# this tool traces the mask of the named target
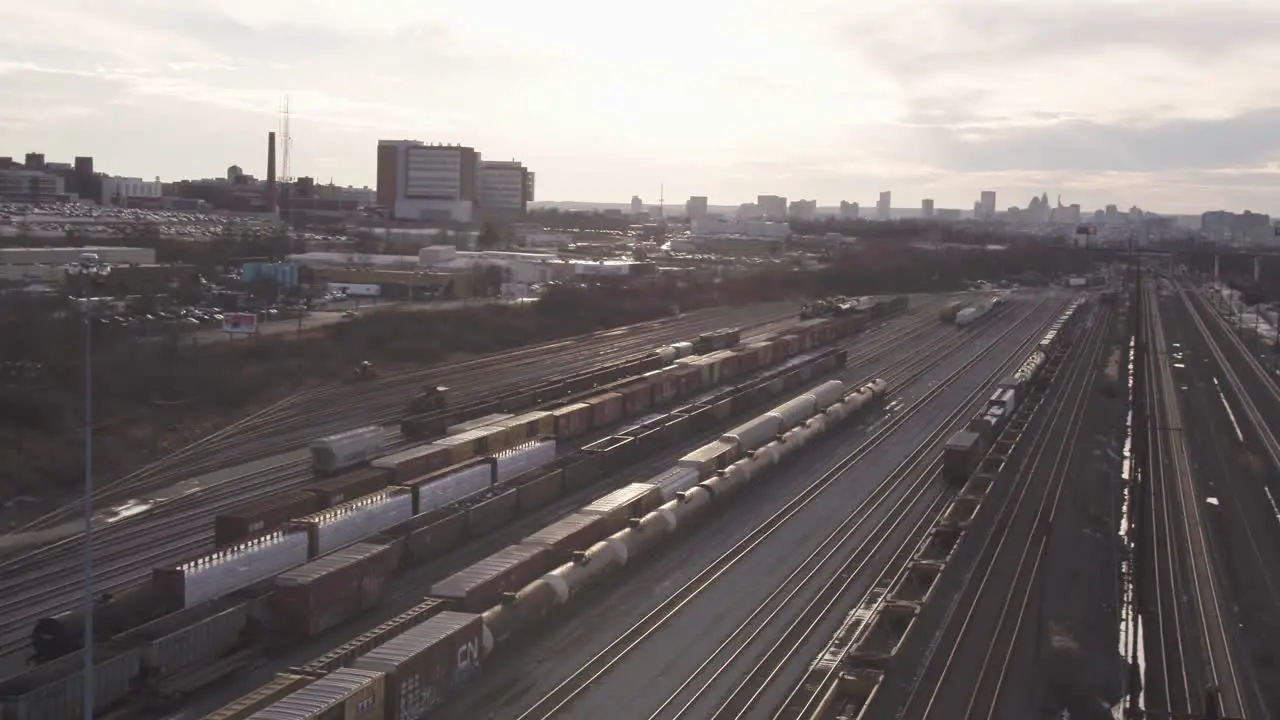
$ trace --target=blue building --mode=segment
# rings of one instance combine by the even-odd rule
[[[299,267],[291,263],[246,263],[243,267],[243,278],[245,282],[267,281],[275,283],[282,289],[289,289],[296,288],[299,284]]]

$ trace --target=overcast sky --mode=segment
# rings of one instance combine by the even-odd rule
[[[283,95],[292,98],[292,173],[353,185],[373,184],[376,139],[405,138],[473,145],[489,159],[520,159],[537,173],[537,199],[627,202],[633,193],[655,202],[662,182],[668,204],[706,193],[714,205],[750,201],[759,193],[872,204],[879,190],[891,189],[895,208],[917,206],[921,197],[934,197],[940,207],[970,207],[981,189],[997,189],[1002,208],[1044,191],[1091,208],[1107,202],[1178,213],[1216,209],[1280,210],[1280,0],[881,0],[865,3],[831,0],[647,0],[643,2],[472,0],[47,0],[4,3],[0,10],[0,156],[43,150],[51,161],[92,154],[101,172],[166,179],[219,176],[232,163],[264,175],[266,131],[278,128]]]

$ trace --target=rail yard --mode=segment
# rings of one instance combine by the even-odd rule
[[[112,593],[147,576],[154,565],[193,556],[213,544],[213,516],[247,502],[254,502],[313,482],[307,449],[290,450],[290,438],[302,434],[293,425],[307,426],[306,440],[366,423],[403,418],[406,401],[426,383],[449,385],[458,406],[503,393],[510,386],[518,387],[596,367],[606,360],[615,362],[651,352],[658,345],[687,339],[725,325],[762,326],[794,316],[795,309],[766,307],[699,314],[664,325],[649,324],[608,333],[584,347],[572,342],[449,366],[436,370],[380,379],[356,396],[350,388],[325,388],[266,419],[254,416],[233,434],[224,434],[180,457],[186,464],[157,469],[134,485],[136,489],[159,487],[154,511],[120,518],[103,512],[95,534],[95,552],[99,560],[97,590]],[[6,594],[0,613],[0,656],[9,655],[26,644],[28,614],[49,615],[75,606],[77,593],[67,577],[79,563],[80,544],[74,536],[0,561],[0,573],[6,586],[28,588],[32,593]],[[246,440],[270,435],[273,428],[277,437],[271,444],[250,447],[260,458],[232,451]],[[394,425],[387,431],[387,452],[406,446]],[[131,498],[129,487],[112,488],[115,498]],[[358,406],[362,411],[343,422],[342,410]],[[494,368],[506,368],[501,385],[493,383]],[[219,452],[227,454],[226,461],[218,463]],[[59,578],[65,592],[56,592]],[[371,407],[382,416],[369,416]]]
[[[96,717],[417,719],[670,718],[1042,718],[1137,717],[1266,718],[1280,713],[1273,638],[1280,636],[1280,440],[1280,386],[1270,365],[1221,315],[1214,296],[1192,278],[1118,267],[1106,288],[850,298],[708,311],[447,366],[319,388],[280,404],[103,490],[103,503],[143,499],[144,510],[98,517],[94,663]],[[81,718],[80,539],[73,534],[3,558],[0,633],[8,679],[0,680],[0,719]],[[56,514],[31,529],[54,529],[74,515]]]

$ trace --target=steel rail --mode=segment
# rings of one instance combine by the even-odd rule
[[[195,552],[210,546],[213,526],[176,546],[159,536],[162,529],[186,530],[192,521],[209,520],[210,512],[235,507],[246,501],[246,484],[238,483],[233,487],[225,487],[229,492],[227,498],[212,505],[208,503],[164,516],[136,536],[126,545],[110,548],[98,553],[99,564],[105,566],[108,573],[143,571],[175,555],[175,550]],[[298,480],[304,484],[312,480],[308,458],[265,468],[253,474],[256,478],[254,484],[274,494],[293,489],[281,483],[277,473],[282,467],[298,471]],[[10,608],[30,608],[33,600],[77,587],[78,581],[67,580],[52,586],[45,586],[22,595],[0,599],[0,617],[9,617]],[[131,575],[123,580],[113,579],[115,589],[136,582],[146,575]],[[41,612],[52,612],[53,605],[38,606]],[[890,336],[885,345],[874,348],[886,347],[897,339]],[[210,492],[216,492],[219,488],[210,488]],[[112,562],[126,560],[127,564]],[[388,451],[394,450],[398,446],[393,445]],[[928,327],[921,322],[920,329]]]
[[[17,570],[48,562],[47,555],[77,541],[78,535],[70,535],[36,547],[22,555],[9,557],[0,562],[0,577],[4,577]],[[153,518],[161,512],[169,510],[170,503],[160,503],[153,510],[123,519],[119,524],[135,526]],[[597,361],[593,359],[581,359],[577,361],[556,362],[554,358],[550,362],[555,362],[558,368],[556,372],[571,372],[583,370],[593,366]],[[482,392],[487,380],[480,376],[471,380],[467,386],[471,392]],[[516,376],[532,379],[534,375],[545,376],[547,370],[543,369]],[[220,485],[236,482],[239,476],[230,476],[215,484]],[[460,394],[460,398],[470,402],[484,397],[468,398]],[[332,429],[346,429],[355,423],[344,421],[344,427]],[[403,406],[404,396],[402,392],[396,403]],[[199,501],[192,497],[185,497],[184,502]],[[638,340],[633,343],[644,343],[650,340]],[[277,422],[287,423],[290,419],[286,418]],[[177,482],[180,478],[175,477],[171,481]],[[332,412],[339,412],[342,408],[337,408]],[[761,324],[769,325],[772,321]],[[294,465],[282,466],[292,468]],[[225,467],[226,463],[218,463]]]
[[[937,384],[819,478],[799,492],[780,509],[681,587],[673,592],[656,607],[566,679],[544,695],[519,716],[519,720],[550,717],[568,704],[690,603],[701,592],[769,537],[800,510],[808,505],[867,453],[887,440],[893,432],[908,419],[921,411],[937,396],[954,385],[962,375],[993,351],[1002,339],[1011,334],[1048,301],[1043,301],[1031,311],[1002,331],[998,337]],[[895,384],[907,384],[947,359],[943,353],[921,353],[919,359],[895,373]],[[971,338],[960,337],[956,347],[972,343]],[[870,500],[863,502],[853,513],[858,516]]]
[[[1007,462],[1000,467],[999,474],[1011,476],[1010,487],[1001,496],[999,505],[990,514],[993,530],[985,535],[975,551],[973,565],[986,571],[975,586],[973,573],[966,574],[959,588],[952,594],[953,600],[947,609],[943,621],[919,664],[921,668],[912,679],[907,696],[897,711],[898,717],[926,718],[936,711],[949,672],[955,673],[952,668],[964,638],[972,626],[979,603],[980,592],[986,585],[1010,530],[1011,513],[1023,504],[1032,485],[1030,481],[1044,456],[1045,446],[1041,442],[1060,418],[1070,392],[1061,392],[1054,395],[1049,407],[1054,412],[1038,428],[1031,446],[1038,450],[1020,458],[1012,473]],[[1065,382],[1072,388],[1081,371],[1078,364],[1067,365],[1069,354],[1059,360],[1059,374],[1067,364]],[[958,629],[953,623],[954,613],[963,608],[962,603],[968,607]],[[935,661],[935,651],[945,647],[947,654]],[[989,490],[983,504],[993,502],[995,495]],[[1039,523],[1031,523],[1032,533],[1039,529]],[[954,707],[948,705],[942,712],[950,711],[955,716]],[[947,637],[954,627],[955,639]],[[938,670],[936,679],[932,676],[935,666]],[[974,596],[971,601],[965,602],[968,595]],[[1081,345],[1073,343],[1073,349]]]
[[[145,532],[133,536],[128,543],[99,553],[99,564],[110,577],[96,581],[102,591],[113,592],[132,585],[145,578],[151,567],[210,547],[212,533],[211,525],[196,536],[174,543],[172,538],[159,536],[157,530],[171,529],[175,534],[189,528],[191,521],[210,520],[210,511],[236,506],[245,501],[243,484],[229,489],[235,492],[214,506],[202,505],[161,519]],[[0,625],[0,657],[24,646],[29,638],[28,627],[35,619],[68,609],[65,600],[48,598],[62,591],[71,592],[76,588],[73,583],[63,581],[52,587],[42,586],[23,595],[0,599],[0,617],[6,618]],[[851,361],[859,361],[882,354],[908,338],[933,328],[937,322],[924,317],[903,328],[886,323],[843,341],[843,346],[857,348]],[[281,467],[291,467],[297,471],[297,482],[302,485],[311,480],[306,459],[260,469],[252,485],[272,494],[290,489],[281,483],[277,473]],[[60,579],[62,574],[50,568],[44,575]],[[869,339],[876,344],[858,348]]]
[[[795,616],[783,633],[766,651],[711,715],[711,720],[725,720],[743,715],[755,705],[761,694],[796,655],[798,650],[813,630],[829,613],[835,604],[872,564],[876,556],[907,521],[923,494],[931,488],[942,488],[941,445],[956,423],[972,412],[974,404],[988,391],[990,382],[1008,371],[1013,363],[1020,361],[1037,338],[1034,334],[999,367],[932,431],[905,460],[891,471],[874,493],[871,509],[859,515],[865,503],[827,538],[826,542],[843,533],[824,554],[825,543],[804,560],[765,601],[772,601],[809,562],[816,559],[817,563],[772,611],[676,713],[675,717],[683,717],[732,666],[753,642],[830,560],[836,559],[840,566]],[[906,529],[906,535],[893,555],[900,556],[918,543],[949,499],[949,493],[941,490],[912,526]],[[763,606],[741,624],[649,719],[654,720],[737,635],[747,630],[764,610]],[[869,536],[848,552],[845,546],[849,539],[863,529],[868,515],[896,495],[897,499],[889,509],[889,514],[869,529]],[[907,559],[895,557],[886,562],[880,574],[884,574]]]
[[[836,661],[817,679],[804,678],[789,692],[772,716],[774,720],[785,718],[814,718],[825,697],[829,694],[842,670],[842,664]],[[907,570],[906,562],[887,564],[855,607],[877,609],[883,605],[886,595],[882,592],[878,597],[874,597],[880,588],[893,588],[905,575]],[[855,645],[870,627],[865,624],[846,640],[840,654]],[[1047,427],[1047,423],[1040,426],[1030,444],[1031,447],[1038,447]],[[833,638],[820,657],[830,657],[837,639]],[[920,541],[906,543],[903,549],[909,556],[911,550],[918,548]],[[957,493],[943,493],[942,502],[954,497]],[[1064,393],[1055,397],[1055,402],[1061,402],[1058,398],[1068,395]],[[1044,398],[1042,394],[1035,408],[1039,407]],[[1023,404],[1035,401],[1029,397]],[[1031,342],[1038,340],[1040,336],[1035,335]],[[1023,352],[1030,351],[1024,347]]]
[[[1151,325],[1160,391],[1154,399],[1163,403],[1168,427],[1158,429],[1163,450],[1158,457],[1169,457],[1174,465],[1175,494],[1182,520],[1181,532],[1189,554],[1191,597],[1195,602],[1194,612],[1199,631],[1210,679],[1219,688],[1223,713],[1234,716],[1243,716],[1244,702],[1230,636],[1227,631],[1225,615],[1227,606],[1221,595],[1199,498],[1195,488],[1186,443],[1182,433],[1183,423],[1168,358],[1162,320],[1153,298],[1151,305],[1154,316]],[[1162,465],[1159,480],[1165,480]]]
[[[352,403],[352,397],[341,403],[333,396],[356,395],[363,407],[375,406],[370,423],[396,420],[402,413],[407,394],[411,394],[422,377],[411,373],[431,374],[438,381],[455,384],[458,402],[472,402],[496,395],[491,388],[492,370],[499,366],[510,380],[507,390],[550,375],[587,369],[598,363],[602,355],[621,354],[623,359],[642,357],[660,337],[672,336],[729,321],[736,313],[681,318],[658,326],[652,331],[585,347],[573,338],[545,348],[528,349],[405,374],[380,385],[378,379],[361,387],[333,384],[295,394],[118,479],[100,486],[95,493],[95,504],[128,499],[123,496],[224,466],[280,453],[305,440],[295,436],[323,434],[312,429],[342,422]],[[78,505],[67,504],[25,525],[18,532],[48,527],[78,510]],[[310,425],[281,438],[268,437],[256,446],[246,442],[246,435],[263,436],[300,421]],[[788,320],[780,312],[746,327],[750,330]],[[600,337],[617,337],[618,329],[600,333]],[[179,467],[164,469],[164,463],[183,462]],[[510,362],[517,357],[526,359],[513,367]],[[546,350],[558,347],[565,349],[547,354]],[[516,366],[526,371],[510,375]],[[249,447],[253,452],[235,452]]]
[[[1172,712],[1191,707],[1195,695],[1186,664],[1190,653],[1186,636],[1182,605],[1185,600],[1183,589],[1186,581],[1180,578],[1181,563],[1174,535],[1176,525],[1175,504],[1168,496],[1173,491],[1167,478],[1165,462],[1169,457],[1166,434],[1157,429],[1159,425],[1169,422],[1162,411],[1161,395],[1171,391],[1161,370],[1161,363],[1153,358],[1166,355],[1167,347],[1155,330],[1158,320],[1155,297],[1145,286],[1139,291],[1152,296],[1144,298],[1142,325],[1147,341],[1147,365],[1139,370],[1147,375],[1145,403],[1148,407],[1149,425],[1142,430],[1147,434],[1151,457],[1144,480],[1147,484],[1153,567],[1156,583],[1153,608],[1160,639],[1160,670],[1166,710]]]
[[[1219,366],[1229,388],[1249,421],[1249,425],[1267,448],[1269,456],[1276,451],[1277,442],[1273,431],[1246,391],[1243,383],[1218,343],[1214,339],[1195,304],[1195,297],[1180,289],[1178,293],[1216,362]],[[1266,540],[1260,538],[1261,532],[1244,508],[1250,500],[1235,492],[1227,492],[1224,498],[1241,518],[1240,524],[1247,538],[1255,566],[1251,570],[1262,578],[1272,607],[1280,607],[1280,580],[1277,576],[1277,569],[1264,555],[1262,549]],[[1246,662],[1239,674],[1247,680],[1248,692],[1254,703],[1251,714],[1257,717],[1267,716],[1270,709],[1256,675]],[[1212,443],[1219,466],[1225,468],[1228,464],[1223,447],[1217,443]],[[1273,467],[1280,470],[1280,458],[1272,454]],[[1218,327],[1226,331],[1225,323],[1218,317]],[[1243,447],[1246,441],[1242,436],[1236,436]],[[1270,502],[1269,491],[1264,483],[1263,488]],[[1264,524],[1276,531],[1267,520]],[[1229,404],[1225,409],[1231,413]]]
[[[1179,436],[1169,439],[1175,446],[1174,456],[1181,459],[1182,473],[1178,475],[1179,495],[1188,516],[1185,529],[1191,554],[1195,586],[1194,598],[1200,610],[1198,615],[1205,645],[1206,662],[1210,673],[1210,681],[1218,687],[1224,714],[1243,717],[1247,706],[1246,691],[1263,708],[1262,694],[1256,683],[1243,680],[1235,662],[1232,638],[1227,631],[1228,620],[1224,616],[1229,606],[1221,596],[1204,519],[1201,514],[1185,444]],[[1280,447],[1262,415],[1245,390],[1242,382],[1195,306],[1179,289],[1178,299],[1185,304],[1196,329],[1200,333],[1276,468],[1280,470]],[[1163,378],[1164,401],[1177,426],[1181,428],[1181,414],[1167,357],[1162,355],[1160,368]],[[1269,567],[1263,562],[1262,573],[1271,597],[1280,599]],[[1164,347],[1164,329],[1158,318],[1152,327]],[[1257,541],[1246,521],[1245,529],[1258,557]]]
[[[1039,337],[1034,334],[1021,347],[935,429],[897,466],[871,496],[783,581],[764,601],[768,604],[814,559],[818,562],[764,619],[756,623],[757,616],[764,612],[764,606],[752,613],[648,719],[655,720],[738,635],[755,627],[736,649],[675,714],[675,718],[687,715],[695,705],[765,631],[829,560],[836,559],[840,566],[801,610],[710,716],[714,720],[739,717],[751,710],[780,672],[797,656],[799,649],[845,593],[869,569],[877,555],[888,546],[893,551],[877,576],[881,577],[905,563],[912,548],[919,543],[952,494],[942,489],[907,530],[897,549],[889,546],[892,537],[907,523],[921,497],[932,488],[943,488],[940,448],[955,422],[964,418],[987,389],[990,381],[1009,371],[1011,363],[1019,361]],[[897,495],[896,501],[856,547],[846,553],[846,543],[865,527],[866,517]],[[817,557],[836,535],[843,533],[821,558]],[[873,505],[866,513],[858,514],[868,502]]]
[[[1013,532],[1003,532],[975,589],[972,600],[943,669],[943,675],[966,669],[952,667],[960,646],[970,635],[973,619],[991,592],[1003,597],[995,627],[978,670],[978,675],[966,703],[963,718],[995,717],[998,702],[1034,592],[1049,545],[1049,539],[1071,464],[1069,454],[1081,435],[1093,363],[1103,345],[1109,313],[1104,313],[1101,322],[1095,323],[1081,345],[1084,355],[1075,359],[1049,422],[1044,424],[1035,444],[1036,452],[1028,470],[1018,474],[1022,487],[1016,501],[1002,503],[995,524],[1011,528],[1013,515],[1024,512],[1029,493],[1036,492],[1040,495],[1026,537],[1014,536]],[[1013,580],[1008,587],[993,587],[989,581],[1011,537],[1010,549],[1017,550],[1021,545]],[[1048,481],[1042,489],[1032,489],[1051,448],[1055,448],[1050,464]],[[1059,443],[1047,442],[1046,437],[1055,436],[1061,420],[1067,423]],[[935,709],[932,697],[923,717],[930,717]],[[954,718],[954,708],[947,708],[948,717]],[[1016,613],[1010,614],[1016,600]]]

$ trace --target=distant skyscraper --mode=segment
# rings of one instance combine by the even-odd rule
[[[1067,205],[1063,205],[1060,198],[1059,198],[1057,207],[1052,209],[1050,215],[1050,222],[1057,224],[1066,224],[1077,225],[1081,223],[1081,209],[1079,204]]]
[[[934,215],[934,199],[926,198],[922,200],[921,209],[922,217],[927,218],[932,218]]]
[[[855,220],[859,219],[860,211],[859,203],[854,202],[840,201],[839,218],[847,220]]]
[[[527,203],[532,199],[532,182],[528,171],[519,161],[481,161],[479,171],[478,200],[488,219],[507,219],[523,216],[527,209]]]
[[[886,221],[891,219],[891,191],[882,191],[879,195],[879,199],[877,203],[876,214],[877,220]]]
[[[708,212],[708,197],[704,196],[691,196],[686,203],[686,212],[690,220],[707,216]]]
[[[630,213],[633,215],[638,215],[643,214],[645,210],[643,200],[638,196],[632,196],[630,203]]]
[[[479,193],[480,154],[473,148],[459,145],[429,144],[412,140],[379,140],[376,153],[377,202],[397,219],[465,222],[471,222]]]
[[[802,199],[793,201],[790,204],[788,216],[791,219],[806,221],[811,220],[815,217],[817,205],[816,200],[806,200]]]
[[[1026,211],[1023,216],[1025,220],[1038,223],[1048,221],[1049,209],[1047,205],[1047,198],[1033,196],[1030,201]]]
[[[759,195],[756,203],[765,220],[776,220],[781,221],[787,219],[788,202],[786,197],[773,195]]]
[[[996,205],[997,199],[996,192],[992,191],[983,191],[980,196],[979,204],[980,208],[981,219],[986,220],[994,219],[996,212]]]

